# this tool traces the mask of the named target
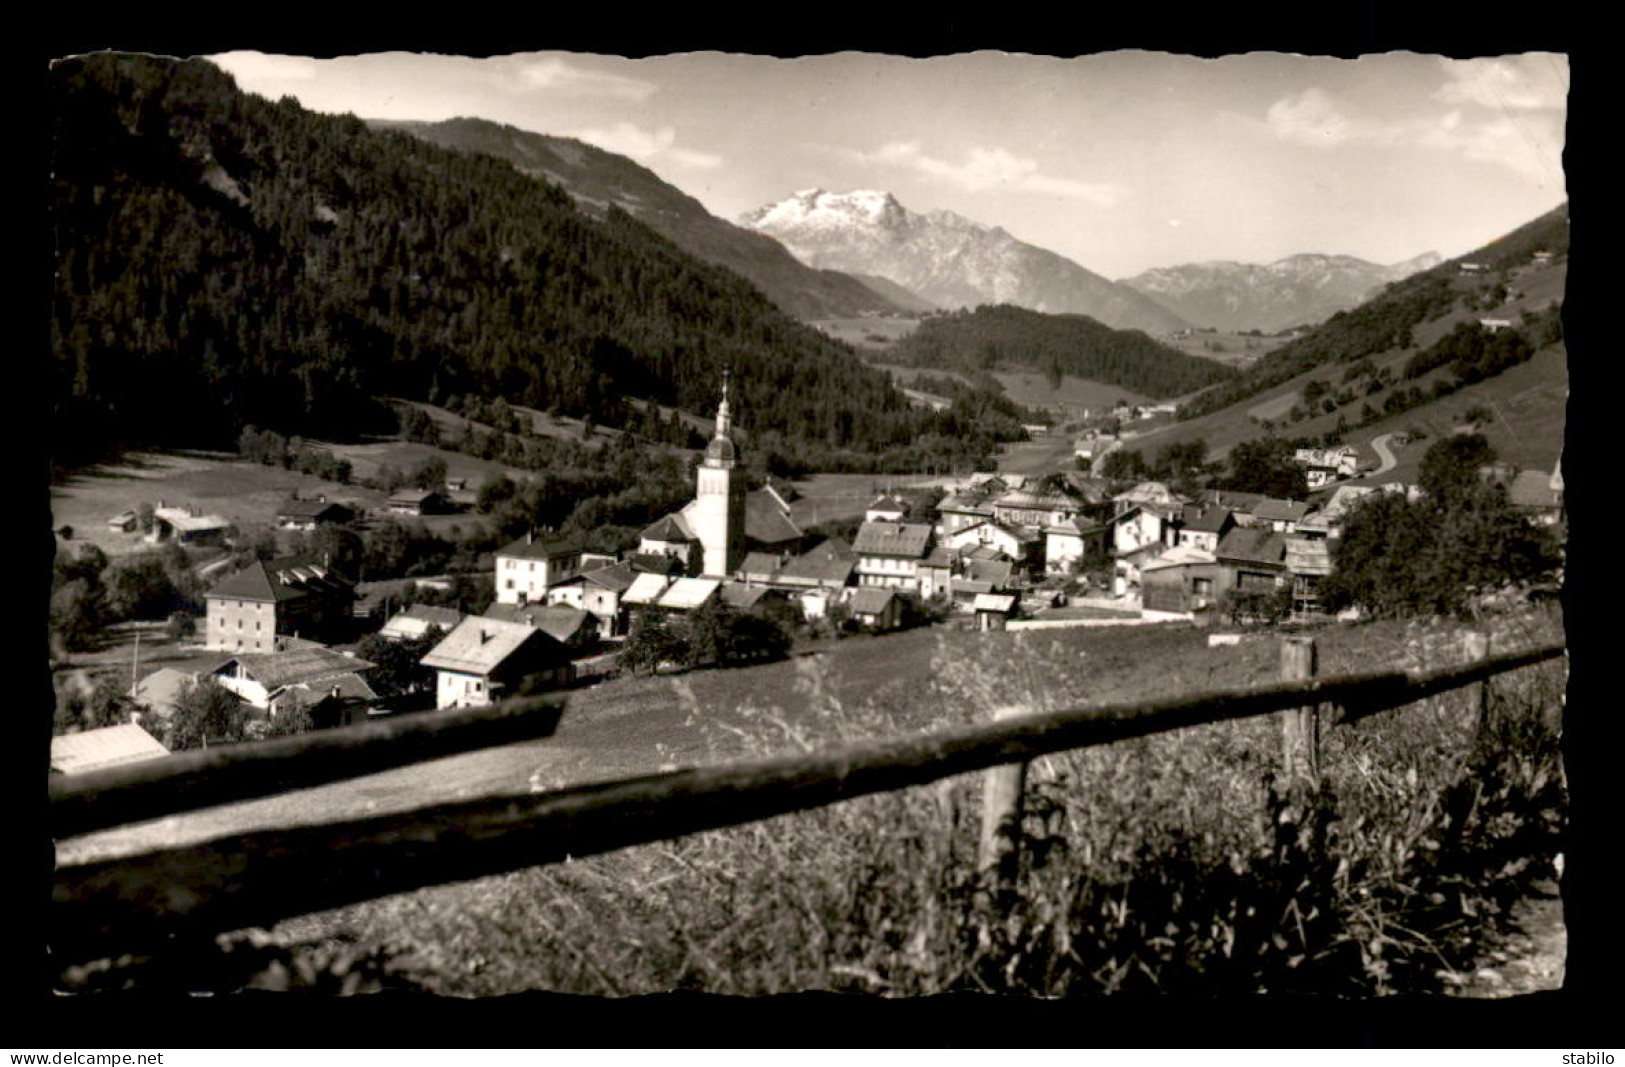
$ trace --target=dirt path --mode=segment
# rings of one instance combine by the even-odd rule
[[[1537,893],[1521,901],[1513,910],[1514,929],[1504,940],[1491,946],[1475,972],[1451,976],[1452,995],[1476,998],[1501,998],[1561,988],[1564,979],[1567,941],[1561,898],[1555,885],[1548,883],[1537,887]]]

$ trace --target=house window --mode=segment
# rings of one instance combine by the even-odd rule
[[[1202,596],[1211,595],[1213,586],[1212,579],[1208,578],[1195,578],[1192,583],[1193,593]]]

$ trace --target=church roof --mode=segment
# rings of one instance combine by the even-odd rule
[[[697,539],[680,514],[672,512],[658,520],[643,531],[641,537],[646,540],[670,542],[684,542],[693,541]]]

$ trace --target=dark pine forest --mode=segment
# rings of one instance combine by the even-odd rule
[[[743,279],[689,257],[622,211],[598,221],[582,214],[563,191],[490,157],[444,150],[402,133],[373,131],[355,117],[312,114],[287,97],[276,102],[240,92],[228,75],[205,61],[97,54],[61,62],[53,70],[51,200],[56,257],[51,329],[56,462],[91,461],[122,445],[234,446],[245,425],[329,440],[395,430],[387,396],[444,404],[456,397],[486,397],[619,426],[636,419],[628,398],[644,398],[705,415],[714,409],[722,369],[731,368],[738,424],[793,468],[900,470],[968,465],[1020,432],[1016,418],[960,405],[938,414],[911,407],[881,372],[863,366],[850,349],[783,315]]]

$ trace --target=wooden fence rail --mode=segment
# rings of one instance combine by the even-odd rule
[[[406,717],[256,742],[223,745],[177,754],[169,758],[67,776],[53,776],[50,785],[52,834],[58,839],[153,818],[332,782],[460,753],[552,735],[562,715],[563,699],[552,694],[483,707],[427,712]]]
[[[1558,643],[1427,672],[1374,672],[1023,716],[880,742],[837,747],[811,754],[664,773],[531,795],[492,797],[358,820],[229,836],[183,848],[61,868],[55,878],[52,946],[59,960],[74,961],[155,949],[171,939],[250,927],[394,893],[509,871],[758,820],[1065,751],[1189,727],[1323,704],[1337,705],[1345,722],[1560,657],[1565,649]]]

